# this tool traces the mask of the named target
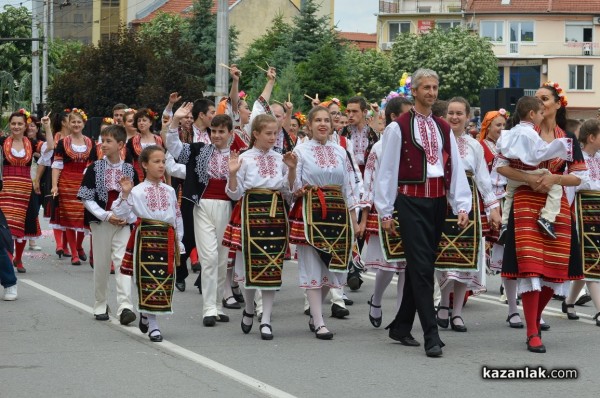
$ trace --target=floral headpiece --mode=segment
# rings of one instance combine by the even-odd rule
[[[306,116],[300,112],[296,112],[294,115],[294,116],[298,121],[300,125],[300,126],[304,126],[306,122]]]
[[[510,112],[503,108],[500,108],[497,112],[507,120],[510,116]]]
[[[25,116],[26,118],[26,123],[28,124],[32,123],[31,114],[26,109],[22,108],[20,108],[17,112]]]
[[[102,119],[102,124],[111,125],[115,124],[113,119],[109,117],[106,117]]]
[[[244,100],[244,102],[247,98],[247,94],[243,91],[239,91],[238,96],[240,100]]]
[[[124,109],[124,114],[127,113],[135,113],[138,111],[135,109],[131,108],[128,108]]]
[[[154,120],[157,120],[158,118],[158,114],[149,108],[147,108],[147,113],[150,118]]]
[[[490,111],[486,113],[481,124],[480,132],[479,133],[478,140],[482,141],[487,137],[488,129],[491,123],[496,117],[501,116],[505,119],[509,119],[510,113],[503,108],[501,108],[497,111]]]
[[[557,93],[559,97],[560,101],[562,107],[566,107],[568,104],[567,97],[562,89],[559,84],[551,81],[546,82],[542,85],[545,87],[553,87]]]
[[[77,108],[73,108],[71,109],[67,108],[63,110],[66,113],[78,113],[81,117],[84,122],[87,122],[88,116],[87,118],[87,114],[81,109]]]

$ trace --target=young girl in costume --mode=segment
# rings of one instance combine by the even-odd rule
[[[134,168],[135,168],[141,181],[143,181],[143,175],[144,175],[139,157],[144,148],[151,145],[163,146],[163,142],[160,136],[153,134],[151,130],[153,124],[157,116],[155,112],[148,108],[143,108],[135,112],[133,124],[139,133],[128,140],[126,146],[128,154],[133,161]]]

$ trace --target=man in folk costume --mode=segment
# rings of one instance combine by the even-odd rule
[[[270,109],[266,109],[266,113],[272,114],[277,120],[277,125],[278,131],[275,146],[273,149],[277,152],[284,154],[293,150],[295,146],[296,137],[292,137],[288,132],[291,121],[291,116],[293,105],[289,102],[285,102],[285,107],[277,103],[271,104]]]
[[[434,270],[435,256],[445,221],[448,201],[457,217],[460,229],[466,227],[471,206],[471,193],[460,158],[456,141],[448,124],[442,119],[432,115],[431,108],[437,98],[439,83],[438,73],[428,69],[419,69],[412,76],[413,85],[411,89],[415,102],[415,107],[387,127],[384,135],[379,180],[375,190],[375,205],[379,212],[382,229],[393,236],[399,232],[402,238],[407,262],[404,291],[401,305],[394,321],[388,326],[390,338],[408,346],[420,346],[411,334],[415,314],[418,310],[424,335],[426,356],[437,357],[442,355],[443,343],[439,337],[433,300]]]
[[[193,202],[194,230],[196,245],[202,265],[201,280],[203,299],[203,324],[208,327],[214,326],[216,322],[229,322],[229,317],[222,312],[222,299],[226,277],[229,248],[222,245],[223,236],[231,214],[232,204],[225,191],[229,169],[228,165],[230,150],[238,151],[245,148],[245,143],[232,132],[232,119],[226,115],[217,115],[212,119],[211,144],[200,142],[189,144],[180,142],[178,131],[179,122],[192,108],[192,103],[184,103],[174,114],[167,136],[166,147],[178,163],[186,165],[185,181],[183,187],[182,202]]]

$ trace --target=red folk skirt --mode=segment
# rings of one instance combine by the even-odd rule
[[[58,182],[59,195],[58,198],[58,205],[55,209],[56,216],[53,220],[55,224],[68,229],[85,230],[84,219],[84,207],[82,202],[77,197],[78,192],[82,182],[86,166],[86,162],[70,162],[64,163],[64,167],[61,173]]]
[[[25,233],[26,227],[26,221],[29,205],[32,198],[32,187],[31,170],[29,166],[18,166],[6,165],[3,169],[3,188],[0,192],[0,207],[5,215],[12,237],[20,240],[25,239],[29,236],[34,237],[39,235]]]

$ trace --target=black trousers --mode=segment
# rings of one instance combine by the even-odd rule
[[[435,257],[440,240],[447,212],[447,201],[445,197],[431,199],[410,197],[399,194],[395,203],[395,209],[399,214],[400,228],[406,255],[405,283],[402,302],[395,319],[390,327],[398,331],[399,336],[408,336],[411,332],[416,312],[418,313],[425,339],[424,346],[426,350],[436,345],[444,346],[439,336],[435,315],[433,298],[434,286],[434,265]]]

